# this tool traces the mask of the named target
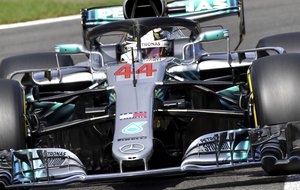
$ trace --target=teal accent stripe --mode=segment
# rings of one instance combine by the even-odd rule
[[[234,7],[238,6],[238,1],[236,0],[232,0],[232,1],[233,3],[232,2],[233,6],[236,6]],[[231,1],[231,0],[227,0],[227,1]]]
[[[87,22],[107,21],[124,20],[123,11],[122,6],[116,6],[116,7],[98,8],[96,8],[88,10],[87,17]]]

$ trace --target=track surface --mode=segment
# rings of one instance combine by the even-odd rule
[[[193,189],[191,190],[200,189],[271,189],[275,190],[280,189],[300,189],[300,175],[288,175],[268,176],[259,168],[250,168],[224,172],[202,176],[193,176],[152,179],[134,181],[118,182],[103,184],[91,184],[88,188],[79,184],[65,187],[68,189],[87,189],[94,190],[107,189],[111,190],[132,189],[152,189]],[[245,0],[246,27],[247,33],[244,41],[239,49],[243,49],[254,48],[259,39],[266,36],[286,32],[300,31],[300,20],[299,16],[300,10],[300,0]],[[81,34],[80,19],[72,21],[28,27],[18,28],[14,29],[0,30],[0,60],[6,57],[18,54],[47,51],[53,51],[54,44],[67,43],[82,43]],[[221,22],[230,28],[236,28],[237,19],[227,18],[219,22]],[[238,30],[232,30],[230,35],[236,36]],[[234,45],[237,40],[233,40]]]

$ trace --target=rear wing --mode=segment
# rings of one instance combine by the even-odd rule
[[[185,7],[185,11],[180,13],[174,13],[170,12],[169,16],[172,17],[182,17],[190,19],[197,21],[211,20],[217,18],[218,18],[229,15],[234,15],[239,14],[240,11],[242,7],[243,1],[235,0],[183,0],[181,1],[175,1],[167,5],[168,8],[183,7]]]
[[[187,0],[171,1],[165,2],[165,0],[153,0],[148,4],[140,4],[140,7],[151,6],[154,10],[157,16],[181,17],[193,20],[199,22],[211,20],[227,16],[235,15],[239,16],[240,20],[240,43],[245,33],[244,11],[243,0]],[[99,7],[95,7],[81,10],[82,21],[83,35],[85,36],[87,30],[93,27],[111,22],[116,21],[124,20],[128,18],[127,14],[128,12],[128,2],[132,3],[132,0],[124,0],[124,6]],[[134,0],[132,6],[130,3],[130,7],[140,8],[138,4],[146,1]],[[153,2],[158,3],[153,6]],[[144,15],[139,15],[140,17]]]

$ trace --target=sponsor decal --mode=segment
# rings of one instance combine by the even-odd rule
[[[134,134],[139,133],[143,131],[143,126],[148,122],[146,121],[142,121],[140,122],[133,122],[129,124],[125,127],[122,129],[122,133],[127,134]]]
[[[88,12],[88,20],[103,19],[124,19],[123,12],[123,8],[120,6],[116,6],[118,7],[101,8],[97,9],[93,9]]]
[[[120,114],[120,120],[132,119],[141,118],[147,118],[147,112],[135,112],[131,113],[128,113]]]
[[[126,144],[122,146],[119,148],[120,152],[128,154],[131,154],[138,153],[144,150],[145,148],[146,147],[142,144],[138,143],[129,143],[131,144]]]
[[[163,47],[168,47],[169,43],[168,41],[150,41],[148,42],[142,42],[141,45],[142,48],[148,48]]]
[[[215,152],[217,149],[217,147],[215,143],[210,143],[202,145],[203,148],[202,151],[207,152],[213,152],[211,151]],[[230,148],[228,144],[229,143],[224,143],[222,146],[221,150],[229,150]]]
[[[137,136],[139,137],[135,137],[123,138],[117,139],[118,142],[127,141],[133,141],[138,140],[136,141],[140,140],[144,140],[147,139],[147,136]]]
[[[148,59],[143,59],[143,63],[153,62],[151,63],[155,62],[158,62],[163,60],[167,58],[146,58]]]
[[[208,137],[204,138],[201,138],[200,141],[201,143],[214,142],[215,140],[215,138],[213,137]]]
[[[220,9],[224,9],[230,7],[232,4],[233,6],[235,5],[235,1],[232,1],[232,0],[228,2],[228,0],[190,0],[188,1],[180,1],[172,3],[168,5],[169,7],[180,6],[185,6],[187,12],[194,12],[210,10]]]
[[[51,156],[49,157],[54,156],[66,156],[66,152],[47,152],[47,156]]]
[[[215,142],[215,138],[213,137],[208,137],[206,138],[200,139],[200,143],[207,143],[202,145],[201,144],[200,148],[202,152],[209,152],[216,151],[218,147],[216,146]],[[221,150],[229,150],[230,148],[229,144],[226,141],[222,146]]]
[[[153,46],[156,47],[161,45],[160,42],[148,42],[140,44],[143,46],[141,47],[149,47]]]

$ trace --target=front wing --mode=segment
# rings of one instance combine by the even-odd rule
[[[231,130],[212,133],[201,136],[191,143],[182,160],[181,165],[177,167],[145,170],[127,172],[87,175],[86,171],[82,163],[77,156],[68,150],[57,148],[44,148],[28,149],[13,151],[2,151],[0,155],[0,184],[2,184],[7,188],[30,187],[37,187],[57,185],[63,185],[75,182],[92,182],[96,181],[101,182],[115,180],[125,180],[130,178],[153,177],[157,176],[180,175],[188,173],[206,174],[211,172],[215,172],[252,166],[256,166],[260,165],[259,153],[251,148],[248,133],[252,129],[239,129],[237,130]]]

